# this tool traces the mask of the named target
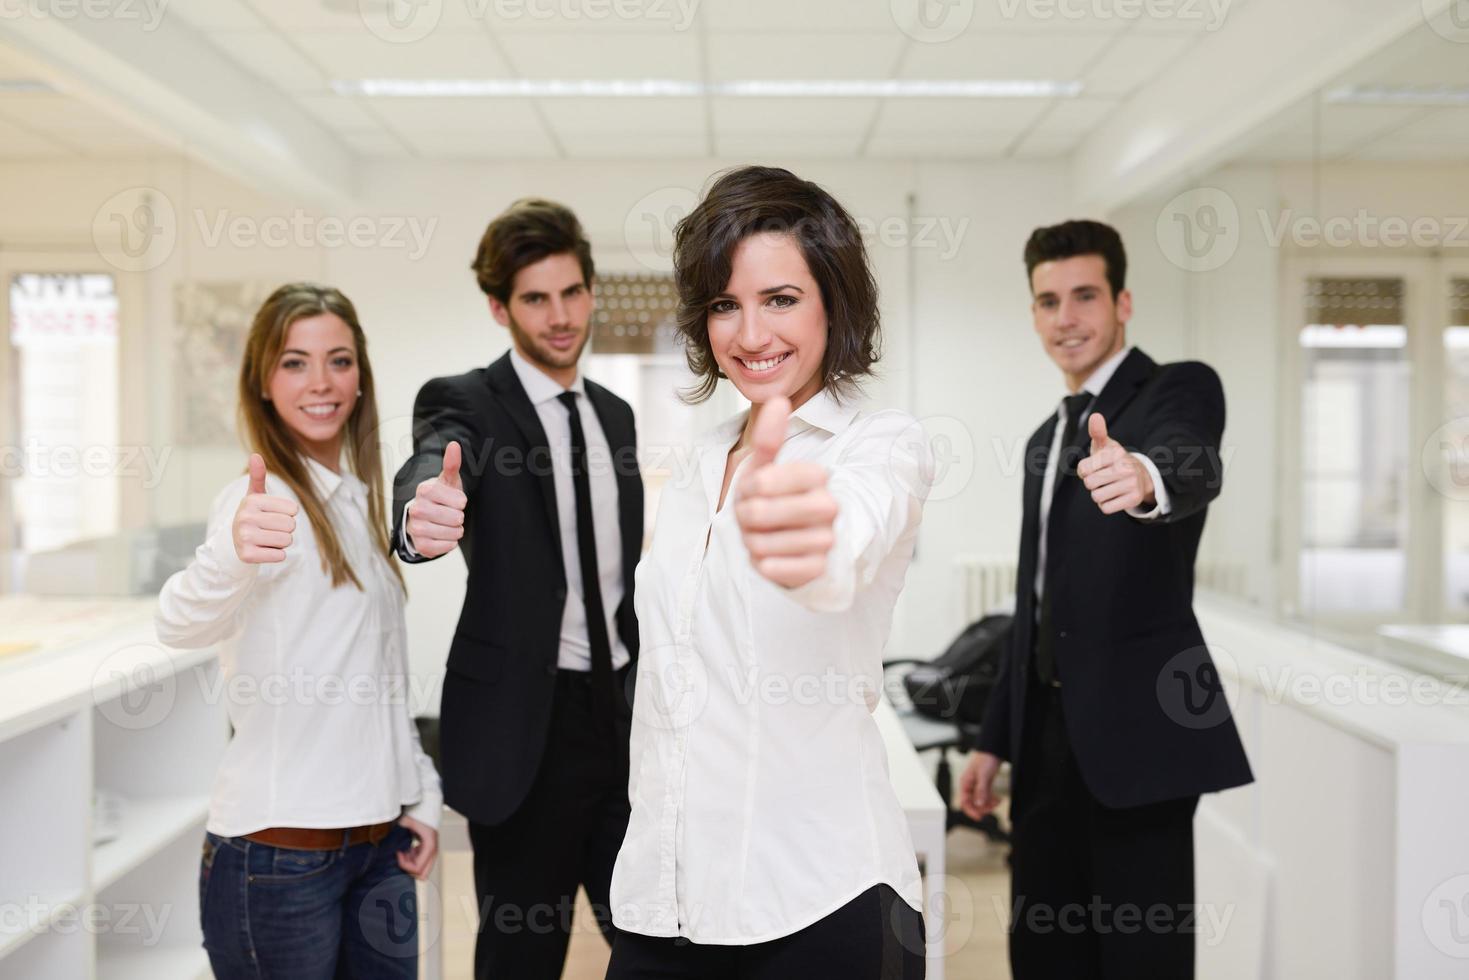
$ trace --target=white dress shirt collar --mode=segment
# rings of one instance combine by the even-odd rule
[[[810,427],[821,429],[833,435],[839,435],[849,427],[861,410],[860,398],[840,402],[824,388],[792,411],[792,417],[801,421]],[[732,445],[738,438],[747,423],[750,412],[746,409],[731,417],[696,439],[696,444],[709,445]]]
[[[340,472],[333,471],[312,457],[303,455],[308,475],[311,479],[319,499],[324,502],[330,499],[340,488],[353,500],[366,500],[366,486],[343,465]]]
[[[584,381],[579,371],[570,386],[564,387],[535,366],[516,349],[513,345],[510,350],[510,359],[513,367],[532,404],[537,405],[556,397],[568,390],[585,396]]]
[[[1081,390],[1095,396],[1101,393],[1119,366],[1133,350],[1131,346],[1125,345],[1122,349],[1115,353],[1095,369],[1089,377],[1082,383]]]

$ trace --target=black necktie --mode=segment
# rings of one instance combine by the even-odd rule
[[[1053,591],[1050,572],[1054,569],[1060,556],[1048,545],[1046,561],[1046,571],[1036,635],[1035,654],[1036,677],[1044,684],[1051,685],[1058,681],[1053,648],[1052,599]],[[1064,398],[1065,422],[1059,449],[1051,504],[1053,512],[1063,478],[1069,473],[1074,474],[1078,459],[1071,447],[1078,434],[1081,416],[1094,396],[1084,391]],[[1052,514],[1047,521],[1048,542],[1060,539],[1049,536]]]
[[[611,650],[600,586],[599,570],[587,459],[587,446],[574,391],[567,391],[557,396],[568,411],[571,437],[571,460],[575,499],[578,553],[582,582],[582,596],[585,609],[591,657],[594,714],[599,724],[609,730],[613,728],[615,705]]]

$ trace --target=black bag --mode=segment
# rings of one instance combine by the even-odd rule
[[[929,662],[914,666],[903,678],[904,687],[916,712],[941,721],[975,724],[981,723],[986,704],[998,678],[1002,656],[1011,639],[1013,617],[1009,615],[989,615],[968,626],[940,656]]]

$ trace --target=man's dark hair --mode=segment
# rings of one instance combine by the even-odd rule
[[[758,234],[787,234],[794,240],[820,290],[829,327],[822,367],[822,387],[838,397],[851,392],[879,358],[880,324],[877,289],[858,226],[850,214],[823,188],[780,167],[748,166],[726,171],[717,178],[695,208],[675,228],[674,275],[678,298],[675,326],[683,342],[688,363],[698,382],[684,397],[695,404],[711,396],[721,376],[708,335],[709,303],[729,285],[734,250],[745,238]]]
[[[508,305],[516,274],[519,270],[552,255],[572,253],[579,262],[585,285],[591,289],[594,273],[590,245],[575,214],[564,205],[539,198],[524,198],[516,201],[490,222],[481,240],[472,267],[482,292]]]
[[[1035,229],[1026,244],[1024,254],[1028,283],[1033,282],[1031,277],[1036,266],[1042,263],[1084,255],[1098,255],[1104,260],[1106,275],[1114,301],[1125,287],[1127,260],[1121,237],[1112,226],[1092,220],[1071,220],[1059,224]]]

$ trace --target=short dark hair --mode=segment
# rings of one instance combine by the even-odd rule
[[[481,239],[471,267],[482,292],[508,304],[517,271],[551,255],[570,253],[578,259],[586,286],[592,286],[594,268],[590,245],[575,214],[564,205],[540,198],[521,198],[490,222]]]
[[[699,380],[684,396],[689,403],[707,400],[723,376],[714,357],[708,334],[708,305],[730,282],[733,252],[742,240],[760,233],[788,234],[794,239],[820,289],[828,325],[827,345],[821,368],[823,387],[838,397],[853,392],[880,356],[880,317],[877,288],[858,226],[850,214],[822,187],[779,167],[747,166],[720,173],[695,208],[676,225],[673,259],[678,302],[675,320],[690,368]]]
[[[1059,224],[1035,229],[1026,244],[1024,254],[1028,284],[1036,266],[1044,262],[1084,255],[1099,255],[1104,261],[1107,278],[1114,300],[1125,287],[1127,260],[1121,237],[1113,227],[1101,222],[1090,220],[1070,220]]]

